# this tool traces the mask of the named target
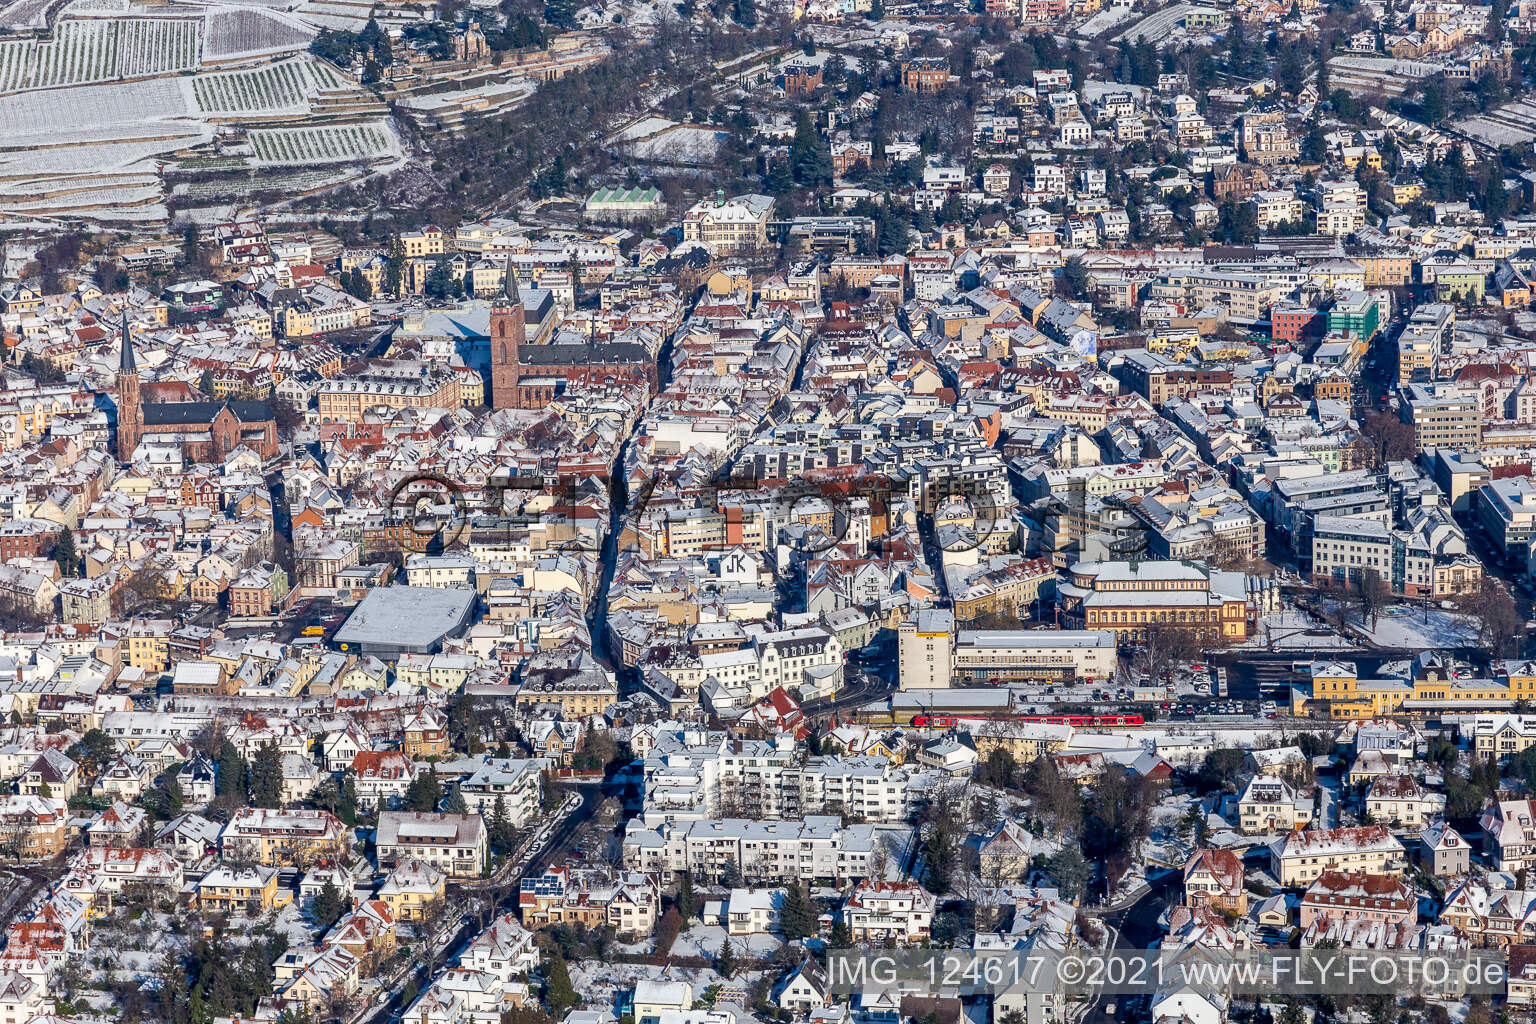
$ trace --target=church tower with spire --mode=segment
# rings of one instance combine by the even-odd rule
[[[521,373],[520,350],[526,339],[525,312],[510,255],[506,261],[502,295],[493,306],[490,317],[491,371],[491,404],[494,409],[511,408],[518,406],[518,383]]]
[[[120,360],[116,379],[117,389],[117,448],[119,460],[126,462],[131,460],[140,439],[143,414],[140,393],[139,378],[129,332],[127,316],[124,312],[121,323],[120,342]]]

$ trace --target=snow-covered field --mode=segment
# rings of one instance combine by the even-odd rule
[[[364,124],[334,125],[294,128],[254,129],[248,135],[256,156],[256,162],[262,166],[285,166],[354,161],[370,161],[399,154],[399,145],[386,121],[381,120]]]
[[[53,40],[29,39],[0,43],[0,92],[83,84],[172,73],[198,67],[200,20],[185,18],[108,18],[62,21],[56,26]]]
[[[1244,643],[1235,646],[1248,649],[1269,650],[1329,649],[1342,651],[1355,649],[1357,645],[1333,631],[1301,611],[1290,610],[1263,616],[1259,621],[1255,635]]]
[[[1366,57],[1338,56],[1329,61],[1330,79],[1334,86],[1367,93],[1390,95],[1397,95],[1415,87],[1418,80],[1431,76],[1446,69],[1432,63],[1387,57]]]
[[[1185,16],[1199,9],[1194,4],[1176,3],[1151,13],[1113,38],[1115,42],[1131,42],[1143,39],[1154,42],[1166,37],[1176,28]]]
[[[695,166],[712,163],[727,135],[713,129],[688,126],[679,126],[652,137],[621,147],[628,154],[636,159],[678,165]]]
[[[1135,16],[1135,11],[1129,7],[1114,6],[1098,11],[1073,30],[1073,34],[1084,39],[1091,39],[1102,35]]]
[[[1475,115],[1454,124],[1457,130],[1491,146],[1516,145],[1536,139],[1536,104],[1525,101],[1515,101],[1484,114]]]
[[[356,32],[365,26],[372,9],[371,3],[355,3],[348,0],[307,0],[293,10],[294,15],[313,27]]]
[[[204,60],[212,61],[305,50],[316,33],[312,27],[292,16],[255,7],[216,8],[209,9],[205,19]]]
[[[176,79],[32,92],[0,98],[0,147],[10,147],[18,137],[37,136],[52,144],[68,143],[78,133],[119,140],[154,137],[162,133],[161,127],[150,123],[191,117],[193,113],[185,83]]]
[[[608,141],[612,144],[646,138],[676,126],[676,122],[660,116],[652,115],[643,118],[626,127],[617,133]]]
[[[1367,628],[1368,624],[1358,624],[1356,630],[1380,646],[1399,647],[1420,650],[1457,647],[1475,643],[1477,638],[1477,626],[1470,617],[1432,608],[1427,610],[1400,605],[1384,610],[1374,627]]]
[[[198,109],[205,115],[216,117],[237,116],[255,117],[308,112],[310,98],[322,90],[338,88],[344,83],[339,75],[325,62],[307,56],[254,69],[202,75],[194,78],[193,91]]]
[[[47,28],[47,15],[49,8],[56,5],[59,0],[12,0],[0,6],[0,26],[13,30]]]

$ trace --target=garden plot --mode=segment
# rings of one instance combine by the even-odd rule
[[[1476,140],[1493,147],[1516,146],[1536,139],[1536,104],[1525,101],[1515,101],[1484,114],[1475,115],[1454,124],[1456,130]]]
[[[197,68],[199,60],[199,20],[190,19],[121,18],[61,21],[55,30],[55,39],[46,41],[32,39],[0,43],[0,92],[57,87],[167,74]]]
[[[284,13],[253,7],[209,8],[205,21],[203,60],[210,62],[238,59],[305,50],[316,34],[315,30],[303,22]]]
[[[398,143],[386,122],[381,120],[366,123],[309,127],[254,129],[249,132],[249,138],[259,166],[289,166],[344,162],[370,162],[399,155]]]
[[[230,118],[301,114],[309,111],[309,99],[318,92],[339,87],[342,83],[330,66],[308,57],[252,69],[196,76],[193,82],[194,100],[199,111],[206,117]]]

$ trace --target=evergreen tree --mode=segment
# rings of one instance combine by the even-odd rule
[[[1047,860],[1046,869],[1063,896],[1070,901],[1082,893],[1088,879],[1089,866],[1080,848],[1069,842],[1062,849]]]
[[[457,284],[452,275],[452,266],[450,260],[446,257],[439,257],[433,265],[424,285],[425,294],[430,298],[439,299],[447,298],[453,294]]]
[[[546,982],[546,1002],[552,1015],[557,1019],[563,1017],[568,1010],[576,1006],[580,1000],[574,989],[565,961],[558,951],[551,950],[543,962],[543,972]]]
[[[878,247],[881,253],[888,255],[905,254],[909,246],[910,226],[904,210],[892,207],[888,202],[883,208],[877,225]]]
[[[468,814],[469,812],[467,804],[462,794],[457,787],[456,787],[448,797],[444,804],[444,810],[449,813],[458,814]]]
[[[249,769],[248,795],[253,806],[265,808],[276,808],[282,806],[283,775],[281,750],[274,744],[268,743],[259,747]]]
[[[173,816],[181,812],[184,805],[184,794],[175,775],[168,773],[164,778],[163,788],[165,793],[167,811]]]
[[[576,28],[576,14],[579,8],[576,0],[548,0],[545,7],[545,20],[550,24],[563,29],[570,30]]]
[[[1444,75],[1437,74],[1425,80],[1422,89],[1422,96],[1420,108],[1423,121],[1430,126],[1435,126],[1445,119],[1449,111],[1450,99],[1450,92]]]
[[[361,300],[368,301],[372,296],[372,286],[358,268],[354,267],[345,275],[344,288],[351,295]]]
[[[1302,140],[1301,149],[1303,159],[1309,162],[1323,162],[1327,157],[1327,144],[1325,132],[1318,118],[1314,116],[1307,122],[1307,130]]]
[[[684,871],[681,881],[676,905],[685,922],[692,918],[697,909],[695,894],[691,871]]]
[[[739,887],[744,883],[739,865],[733,857],[727,863],[719,878],[720,884],[730,888]]]
[[[1085,297],[1088,273],[1082,257],[1074,255],[1067,260],[1063,268],[1063,276],[1073,296],[1077,298]]]
[[[852,946],[851,930],[844,916],[840,914],[834,921],[828,944],[831,949],[846,949]]]
[[[195,223],[188,221],[183,227],[182,255],[184,263],[190,264],[195,262],[198,254],[198,231]]]
[[[341,917],[345,909],[343,893],[328,879],[314,899],[313,908],[313,916],[317,925],[317,934],[322,934],[333,926]]]
[[[217,768],[215,790],[217,796],[237,797],[242,803],[246,796],[246,763],[236,747],[226,739],[221,745],[216,758]]]
[[[809,111],[803,107],[798,111],[795,133],[790,146],[789,161],[795,180],[800,184],[813,186],[830,182],[833,175],[830,150],[822,141],[812,124]]]
[[[487,821],[487,837],[493,849],[504,854],[510,851],[515,840],[515,830],[509,819],[504,795],[498,794],[492,808],[491,813]]]
[[[406,808],[412,811],[423,812],[436,811],[443,795],[443,790],[434,765],[429,765],[427,772],[419,773],[408,787],[403,801]]]
[[[1485,222],[1490,223],[1502,219],[1508,211],[1508,194],[1503,185],[1503,168],[1495,164],[1489,174],[1487,186],[1481,197],[1481,204]]]
[[[947,828],[940,826],[932,828],[924,844],[924,854],[926,869],[924,884],[932,892],[937,895],[942,895],[948,892],[952,885],[956,858],[953,837]]]
[[[385,265],[384,278],[386,289],[393,294],[400,294],[404,269],[406,265],[406,258],[404,248],[400,237],[397,233],[391,237],[390,252]]]
[[[714,963],[714,968],[718,974],[728,979],[732,977],[737,969],[737,962],[731,941],[728,937],[723,940],[722,945]]]
[[[350,826],[355,826],[358,814],[358,796],[356,788],[356,777],[354,772],[348,770],[343,773],[340,791],[340,797],[336,813],[339,819]]]
[[[815,934],[817,927],[817,912],[800,880],[794,880],[786,889],[780,917],[783,936],[786,941],[806,938]]]
[[[78,572],[80,560],[76,547],[72,530],[66,527],[59,535],[55,550],[55,559],[62,577],[74,577]]]

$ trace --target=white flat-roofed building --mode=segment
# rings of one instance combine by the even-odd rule
[[[906,825],[844,824],[838,816],[809,815],[801,820],[765,821],[737,818],[682,822],[647,829],[639,819],[632,820],[626,832],[623,847],[626,868],[669,876],[689,870],[696,880],[717,881],[733,863],[748,882],[776,884],[787,881],[828,879],[836,883],[868,877],[872,864],[882,859],[890,864],[903,863],[913,839],[913,830]]]
[[[649,826],[739,815],[764,818],[839,813],[856,814],[870,821],[903,821],[926,786],[938,778],[937,773],[892,764],[888,758],[869,756],[820,756],[798,761],[791,745],[768,741],[734,740],[723,733],[700,730],[680,730],[661,733],[644,763],[644,822]]]
[[[955,676],[972,682],[1003,681],[1070,677],[1093,680],[1112,678],[1117,667],[1117,648],[1114,632],[1101,630],[961,630],[957,637],[954,653]]]
[[[903,690],[926,689],[944,689],[950,687],[953,665],[954,615],[949,611],[937,609],[924,609],[919,611],[914,619],[902,623],[898,629],[899,667],[900,686]]]

